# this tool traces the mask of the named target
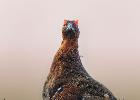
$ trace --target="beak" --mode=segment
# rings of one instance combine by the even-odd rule
[[[74,32],[74,28],[73,28],[71,23],[70,22],[67,26],[67,29],[65,30],[73,30]]]

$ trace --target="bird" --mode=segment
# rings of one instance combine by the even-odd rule
[[[50,71],[44,84],[43,89],[42,96],[43,100],[117,100],[113,93],[102,84],[90,76],[86,70],[85,69],[80,58],[78,47],[78,41],[80,33],[78,25],[79,20],[64,20],[64,23],[62,29],[62,41],[60,46],[58,50],[54,56],[50,69]]]

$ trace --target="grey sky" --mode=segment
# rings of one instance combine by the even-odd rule
[[[62,39],[61,36],[61,30],[64,19],[79,19],[79,26],[81,34],[79,40],[79,47],[80,53],[83,57],[82,60],[83,64],[88,72],[97,80],[105,84],[108,88],[112,90],[115,95],[120,98],[124,98],[126,100],[139,100],[140,98],[139,94],[140,88],[139,84],[140,84],[140,41],[140,0],[73,0],[0,0],[0,99],[4,98],[4,97],[8,100],[42,100],[41,95],[42,87],[48,73],[54,55],[60,45]]]

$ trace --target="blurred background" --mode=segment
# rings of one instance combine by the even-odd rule
[[[41,96],[43,85],[45,81],[49,71],[52,61],[53,57],[60,45],[62,40],[61,35],[61,30],[63,23],[63,19],[79,19],[79,27],[81,32],[79,40],[79,47],[80,55],[84,57],[81,58],[84,66],[91,76],[102,83],[112,91],[118,98],[126,100],[140,100],[140,94],[139,96],[140,86],[140,20],[140,0],[73,0],[0,0],[0,100],[4,98],[7,100],[42,100]]]

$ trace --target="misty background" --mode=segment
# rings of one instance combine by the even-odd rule
[[[81,58],[84,66],[91,76],[102,83],[112,91],[116,97],[126,100],[140,100],[140,94],[139,96],[140,86],[140,20],[140,0],[0,0],[0,100],[4,98],[7,100],[42,100],[42,89],[50,68],[52,61],[53,57],[60,45],[62,40],[61,35],[61,30],[63,23],[63,19],[79,19],[80,36],[79,39],[79,47],[80,55],[84,57]]]

